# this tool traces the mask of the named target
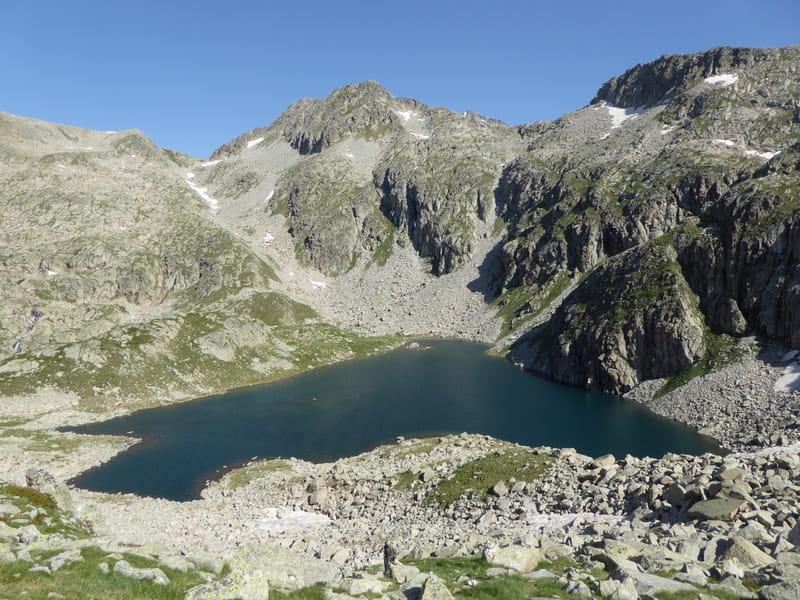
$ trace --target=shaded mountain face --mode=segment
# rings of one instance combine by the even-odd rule
[[[721,48],[698,54],[663,57],[606,82],[588,107],[554,121],[514,127],[471,113],[459,114],[393,96],[375,82],[346,86],[324,99],[298,101],[273,123],[240,136],[203,161],[159,149],[140,132],[90,132],[0,114],[0,186],[3,289],[9,291],[0,316],[0,391],[24,392],[42,383],[98,399],[133,394],[125,378],[145,378],[153,390],[178,396],[242,384],[351,355],[364,342],[352,333],[325,324],[326,291],[315,281],[315,295],[301,293],[290,284],[295,269],[307,269],[351,292],[376,273],[404,277],[398,258],[411,252],[442,290],[465,284],[457,274],[476,267],[482,275],[470,287],[492,305],[477,318],[503,320],[496,348],[527,367],[568,383],[624,394],[643,380],[673,375],[708,357],[727,337],[755,334],[800,348],[800,237],[797,212],[800,184],[800,48],[765,50]],[[269,242],[277,223],[289,234],[290,258]],[[367,290],[359,301],[372,302]]]

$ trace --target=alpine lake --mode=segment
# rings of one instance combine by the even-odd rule
[[[632,401],[558,384],[520,369],[500,358],[489,356],[482,344],[450,340],[418,340],[419,348],[406,347],[383,354],[319,368],[285,380],[166,407],[151,409],[113,420],[67,429],[81,433],[129,435],[143,441],[106,463],[70,481],[78,487],[103,492],[127,492],[182,501],[196,498],[207,481],[254,458],[295,457],[319,463],[355,455],[400,437],[422,437],[464,432],[484,434],[529,446],[572,447],[592,457],[607,454],[659,457],[668,452],[695,454],[721,451],[713,442],[683,425],[658,417]]]

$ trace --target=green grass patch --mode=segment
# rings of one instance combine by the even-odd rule
[[[474,587],[464,587],[455,594],[456,598],[479,600],[525,600],[535,597],[568,597],[561,585],[552,580],[529,580],[517,575],[512,575],[492,578],[478,582]]]
[[[222,485],[231,490],[243,487],[251,482],[271,473],[291,471],[291,466],[286,460],[277,459],[273,460],[263,461],[231,471],[224,476],[221,481]]]
[[[509,448],[496,451],[482,458],[468,462],[458,467],[449,479],[445,480],[425,498],[424,503],[444,509],[463,495],[470,494],[479,498],[484,498],[488,496],[490,488],[499,482],[523,481],[530,482],[537,480],[553,462],[553,456],[539,454],[529,449],[509,445]]]
[[[432,573],[442,579],[456,598],[478,600],[526,600],[533,597],[554,598],[566,598],[568,595],[554,579],[546,579],[530,580],[518,575],[507,575],[495,577],[487,577],[486,573],[490,565],[481,557],[459,557],[457,558],[435,558],[404,561],[427,573]],[[556,563],[541,562],[538,568],[547,568],[556,574],[561,573],[568,566],[577,566],[573,560],[559,568],[549,568],[554,565],[558,567]],[[474,583],[471,587],[456,581],[464,576]]]
[[[486,571],[490,565],[481,557],[455,557],[453,558],[429,558],[403,561],[418,568],[421,572],[432,573],[445,581],[449,588],[454,587],[456,579],[462,576],[466,576],[472,579],[482,579],[486,577]]]
[[[83,539],[89,537],[92,533],[91,529],[84,523],[77,520],[71,515],[60,509],[51,495],[44,494],[33,488],[13,485],[0,486],[0,502],[9,502],[18,508],[20,512],[13,515],[5,514],[0,521],[14,527],[18,527],[29,524],[35,525],[40,532],[46,534],[59,534],[72,539]],[[30,513],[35,508],[36,514],[32,519]]]
[[[34,430],[14,428],[10,428],[0,432],[0,438],[15,438],[28,440],[24,445],[24,450],[28,452],[58,452],[67,453],[72,452],[85,443],[85,439],[53,433],[41,430]]]
[[[371,261],[368,266],[368,269],[373,263],[379,266],[384,266],[388,261],[393,251],[395,240],[396,230],[391,230],[375,250]]]
[[[279,590],[270,589],[269,594],[270,600],[325,600],[325,589],[321,587],[307,587],[289,592],[283,592]]]
[[[409,456],[416,456],[430,453],[440,443],[438,438],[423,438],[421,439],[412,440],[410,444],[401,446],[397,450],[394,454],[394,458],[403,458]]]
[[[393,487],[395,489],[401,490],[404,489],[412,489],[415,485],[419,483],[419,475],[411,471],[405,471],[399,475]]]
[[[0,594],[9,598],[27,598],[31,600],[48,600],[53,597],[60,597],[69,600],[86,600],[90,598],[112,598],[116,600],[182,600],[188,589],[203,582],[200,575],[195,572],[184,573],[160,567],[170,580],[168,585],[162,586],[150,581],[134,580],[116,573],[103,573],[98,566],[102,561],[112,567],[115,560],[107,558],[107,554],[98,548],[91,547],[82,549],[83,560],[68,563],[52,574],[34,572],[27,570],[47,557],[43,554],[33,554],[33,561],[19,561],[8,563],[0,563]]]
[[[10,496],[18,500],[31,505],[37,508],[55,510],[57,507],[55,500],[50,496],[32,488],[13,485],[7,485],[2,488],[3,495]]]

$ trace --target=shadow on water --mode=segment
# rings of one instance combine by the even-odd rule
[[[127,492],[179,500],[190,500],[212,474],[219,474],[223,465],[237,465],[255,458],[295,457],[318,462],[359,454],[401,435],[406,437],[459,432],[479,433],[530,446],[573,447],[583,453],[596,456],[608,453],[658,457],[669,451],[694,454],[720,451],[712,442],[683,426],[659,417],[623,399],[560,385],[516,368],[504,360],[485,355],[483,345],[454,340],[429,340],[421,342],[423,350],[401,349],[386,354],[330,366],[261,387],[237,390],[220,396],[144,411],[115,420],[67,429],[82,433],[132,435],[148,441],[124,452],[107,463],[72,480],[78,487],[107,492]]]

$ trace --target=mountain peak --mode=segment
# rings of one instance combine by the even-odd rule
[[[781,63],[789,64],[800,59],[800,48],[764,49],[720,47],[694,54],[665,55],[649,63],[636,65],[623,74],[608,81],[601,87],[591,104],[606,102],[616,107],[627,108],[656,105],[693,86],[702,78],[706,79],[734,74],[739,71],[749,71],[761,65],[768,64],[779,67]]]

